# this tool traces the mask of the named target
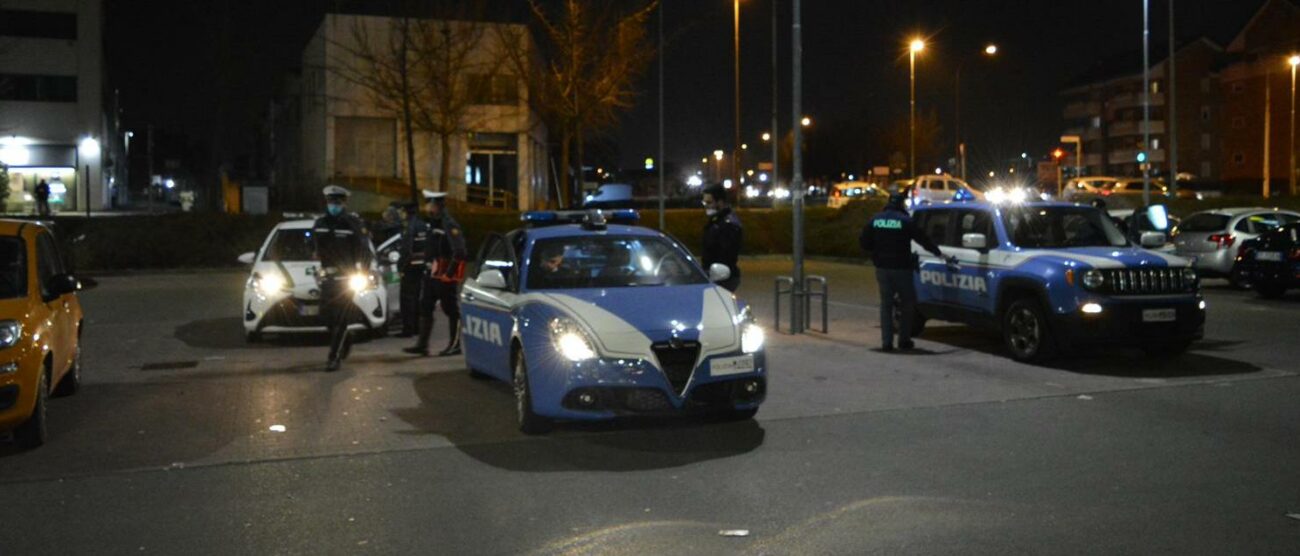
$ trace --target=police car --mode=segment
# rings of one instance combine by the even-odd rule
[[[637,216],[634,211],[530,212],[522,217],[526,226],[506,234],[489,236],[468,269],[461,295],[464,354],[471,372],[512,383],[519,427],[525,434],[545,432],[553,420],[602,420],[630,414],[668,414],[694,410],[721,411],[740,419],[752,417],[765,396],[766,372],[763,332],[745,305],[713,282],[727,280],[729,272],[724,265],[713,265],[707,273],[681,244],[660,232],[633,225]]]
[[[242,254],[239,258],[241,263],[253,265],[244,290],[241,309],[246,339],[250,342],[260,341],[264,333],[295,333],[326,332],[326,325],[320,317],[321,299],[315,276],[320,264],[314,258],[314,244],[311,236],[314,220],[304,219],[281,222],[271,231],[259,250]],[[355,331],[369,330],[377,334],[384,334],[398,292],[387,284],[379,257],[374,257],[370,272],[358,273],[348,278],[353,292],[353,300],[365,320],[350,325],[349,329]],[[400,236],[391,238],[378,248],[379,253],[389,253]]]
[[[1139,245],[1132,244],[1105,213],[1090,206],[1056,202],[948,203],[918,207],[914,214],[917,225],[948,255],[955,256],[959,263],[954,271],[942,260],[912,244],[920,260],[917,285],[919,315],[914,315],[914,332],[920,333],[926,318],[957,322],[1000,330],[1007,350],[1018,361],[1041,361],[1060,353],[1091,346],[1139,346],[1154,355],[1178,355],[1202,337],[1206,311],[1196,272],[1184,258],[1143,248],[1164,245],[1164,233],[1142,232]],[[1153,217],[1159,221],[1160,210],[1152,210]]]

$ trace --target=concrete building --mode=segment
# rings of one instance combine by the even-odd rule
[[[405,129],[400,113],[347,75],[364,65],[356,55],[356,44],[363,38],[374,44],[389,44],[397,21],[390,17],[327,14],[306,48],[300,77],[288,79],[282,88],[287,93],[276,110],[280,130],[296,125],[299,144],[291,147],[286,131],[277,132],[278,141],[273,144],[276,187],[296,188],[298,192],[284,192],[282,196],[297,199],[314,196],[322,184],[333,183],[350,186],[356,191],[394,198],[407,198],[409,169],[405,145],[406,134],[414,133],[416,175],[421,189],[438,189],[442,148],[436,135],[413,124],[414,131]],[[472,101],[463,118],[463,131],[449,140],[448,190],[452,198],[469,203],[521,209],[545,206],[548,196],[546,130],[535,112],[528,106],[525,85],[511,73],[499,72],[500,60],[489,70],[486,66],[500,50],[500,35],[492,27],[511,26],[527,34],[525,27],[504,23],[473,23],[487,26],[465,67],[475,67],[457,80]]]
[[[55,211],[85,211],[87,202],[94,211],[111,206],[111,189],[116,179],[110,170],[121,142],[117,138],[105,86],[101,0],[6,0],[0,4],[0,161],[9,168],[10,189],[6,205],[9,212],[33,212],[32,190],[42,179],[52,186],[51,205]]]

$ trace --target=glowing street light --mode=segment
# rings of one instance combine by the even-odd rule
[[[916,55],[924,50],[925,46],[925,42],[919,38],[915,38],[910,42],[909,53],[909,100],[910,98],[909,129],[910,157],[908,170],[912,176],[916,176],[916,156],[915,139],[916,117],[915,70],[915,65]]]
[[[993,44],[988,44],[984,50],[985,54],[992,56],[998,54],[998,49],[997,45]]]
[[[1294,54],[1287,59],[1291,72],[1291,100],[1290,123],[1290,180],[1289,189],[1292,196],[1297,195],[1296,146],[1295,142],[1296,130],[1296,83],[1297,67],[1300,66],[1300,54]]]
[[[723,160],[725,154],[723,150],[715,150],[713,153],[714,158],[719,161]]]
[[[910,52],[914,54],[921,52],[925,49],[926,44],[921,38],[916,38],[911,41],[910,46]]]
[[[100,152],[100,144],[94,137],[85,137],[80,141],[78,149],[81,155],[87,157],[97,156]]]
[[[771,133],[769,132],[764,132],[761,137],[763,142],[769,142],[771,139]]]
[[[804,116],[801,120],[801,126],[804,127],[808,127],[812,125],[812,121],[810,117],[806,116]]]

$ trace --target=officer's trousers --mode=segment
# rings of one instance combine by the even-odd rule
[[[458,298],[459,292],[457,283],[443,281],[435,278],[425,277],[423,283],[423,287],[421,292],[419,337],[417,341],[417,347],[423,349],[427,348],[434,324],[434,316],[437,306],[441,306],[442,311],[449,321],[449,347],[458,346],[459,342],[460,311]]]
[[[353,293],[344,279],[331,279],[320,282],[321,300],[321,316],[327,326],[330,345],[329,360],[341,359],[346,357],[350,342],[348,326],[356,320],[357,309],[353,301]]]
[[[876,268],[876,276],[880,293],[880,317],[882,336],[882,346],[893,346],[893,339],[896,332],[900,344],[910,342],[917,299],[914,282],[914,271],[910,269],[898,269]],[[896,309],[900,314],[899,330],[895,331],[894,318]]]
[[[421,291],[427,269],[420,267],[403,271],[400,283],[400,301],[401,335],[413,335],[418,333],[421,311]]]

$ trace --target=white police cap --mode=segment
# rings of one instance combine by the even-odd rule
[[[335,185],[329,185],[323,189],[323,195],[326,197],[339,197],[346,198],[350,197],[350,192],[345,188]]]
[[[426,202],[432,202],[438,200],[442,200],[446,198],[448,194],[445,192],[437,192],[425,190],[422,190],[422,194]]]

